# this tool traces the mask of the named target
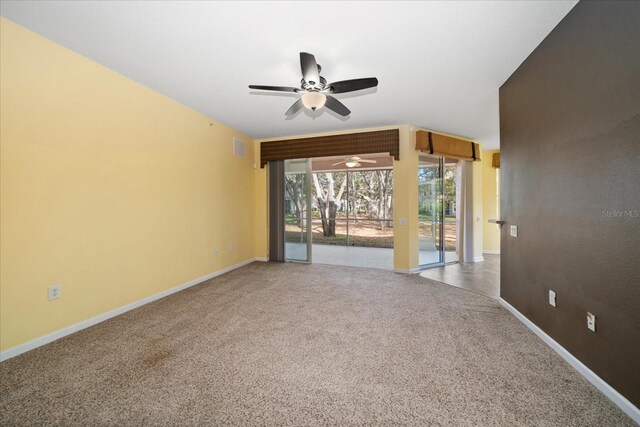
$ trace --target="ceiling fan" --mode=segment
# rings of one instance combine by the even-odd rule
[[[332,164],[332,166],[335,166],[344,163],[348,168],[358,167],[362,166],[362,163],[372,163],[374,164],[378,162],[375,160],[362,159],[362,158],[355,156],[351,156],[353,157],[348,157],[343,161],[342,161]]]
[[[342,116],[348,116],[351,112],[347,107],[330,94],[337,94],[351,92],[378,86],[378,81],[375,77],[355,79],[340,81],[328,84],[325,78],[320,76],[321,66],[317,64],[314,55],[304,52],[300,52],[300,60],[302,73],[301,88],[278,86],[249,85],[250,89],[297,93],[302,95],[287,111],[285,115],[290,116],[298,112],[303,107],[316,111],[324,106]]]

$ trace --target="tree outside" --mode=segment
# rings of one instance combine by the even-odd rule
[[[331,172],[312,173],[312,230],[314,243],[393,248],[392,216],[393,204],[393,172],[390,168],[381,170],[363,170]],[[288,234],[294,235],[303,231],[304,225],[300,219],[304,200],[304,182],[292,176],[287,178],[287,207],[288,219],[286,227]]]
[[[419,235],[432,238],[437,249],[441,246],[439,228],[441,219],[444,225],[445,251],[455,251],[457,234],[456,229],[456,163],[448,163],[444,165],[443,181],[439,177],[439,165],[423,166],[418,169],[419,191]]]
[[[317,172],[312,174],[311,195],[311,230],[314,244],[325,244],[393,248],[393,169],[382,169],[380,170],[355,170],[331,172]],[[456,249],[456,199],[455,194],[456,164],[445,164],[443,182],[437,179],[438,168],[422,167],[418,169],[419,189],[419,231],[421,236],[434,236],[436,245],[440,247],[437,225],[444,208],[445,250],[452,251]],[[285,205],[287,214],[286,229],[286,240],[292,242],[306,242],[306,230],[305,173],[292,173],[285,176]]]

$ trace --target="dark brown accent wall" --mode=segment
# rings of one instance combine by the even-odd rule
[[[634,404],[640,407],[640,217],[640,2],[610,2],[580,1],[514,73],[500,89],[501,171],[501,215],[506,224],[502,229],[501,248],[501,297],[523,314]],[[595,333],[587,329],[586,317],[588,310],[597,316]],[[557,309],[548,304],[549,289],[557,291]],[[518,225],[518,238],[509,237],[510,225]]]
[[[261,167],[265,166],[268,161],[277,160],[334,156],[343,156],[376,153],[388,153],[399,161],[399,129],[386,130],[304,138],[262,142],[260,146]]]

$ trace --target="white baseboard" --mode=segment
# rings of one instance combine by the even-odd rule
[[[541,329],[506,301],[501,298],[499,300],[500,304],[513,314],[519,320],[523,323],[576,370],[617,406],[637,423],[640,425],[640,409],[623,396],[602,379]]]
[[[266,257],[256,257],[252,259],[254,260],[252,261],[267,262],[270,260]]]
[[[500,251],[492,250],[483,250],[483,254],[500,255]]]
[[[406,274],[418,274],[421,272],[421,268],[405,269],[396,268],[393,270],[395,273]]]
[[[0,352],[0,362],[4,361],[79,331],[119,315],[170,295],[201,283],[208,280],[246,265],[255,261],[266,261],[266,259],[260,258],[252,258],[231,266],[192,280],[175,287],[166,290],[126,305],[66,327],[5,350]]]
[[[484,261],[484,257],[482,256],[477,256],[479,257],[475,257],[473,261],[474,263],[478,262],[482,262]]]

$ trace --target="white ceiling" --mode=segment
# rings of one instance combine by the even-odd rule
[[[489,149],[499,146],[498,88],[577,2],[571,1],[333,2],[222,2],[34,1],[1,1],[1,12],[3,16],[98,62],[124,75],[255,138],[263,138],[405,123],[476,139]],[[323,68],[322,75],[329,81],[375,76],[380,82],[377,89],[336,96],[353,111],[346,120],[325,110],[314,113],[306,110],[291,119],[285,119],[284,113],[295,100],[296,94],[271,94],[252,92],[246,87],[250,84],[298,86],[301,78],[298,54],[301,50],[313,53]]]

